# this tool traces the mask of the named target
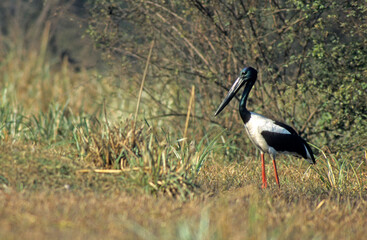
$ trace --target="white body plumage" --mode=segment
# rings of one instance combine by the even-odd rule
[[[269,145],[267,141],[264,137],[262,133],[265,131],[273,133],[272,136],[273,140],[278,141],[274,138],[277,138],[277,136],[281,136],[285,134],[292,135],[290,131],[283,127],[277,124],[277,122],[271,119],[267,118],[262,115],[252,112],[250,112],[251,116],[249,120],[244,125],[247,133],[249,137],[252,142],[258,149],[264,153],[270,154],[274,159],[278,153],[283,154],[294,155],[302,157],[299,153],[290,151],[281,151],[277,150],[272,146]],[[306,152],[308,159],[312,159],[310,154],[306,146],[304,144],[304,148]],[[279,141],[285,140],[281,137],[277,140]],[[287,142],[282,144],[287,145]]]

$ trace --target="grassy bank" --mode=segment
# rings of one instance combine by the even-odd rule
[[[272,168],[267,169],[271,186],[263,191],[260,186],[260,167],[257,160],[251,157],[240,163],[220,161],[218,156],[206,162],[198,175],[193,180],[196,188],[192,188],[190,197],[184,200],[171,196],[164,190],[154,193],[145,186],[134,183],[130,172],[118,173],[109,173],[79,172],[87,166],[75,156],[75,152],[64,146],[43,146],[31,144],[3,142],[1,148],[0,165],[1,169],[0,222],[0,235],[2,239],[28,239],[71,238],[93,239],[108,238],[137,239],[268,239],[362,239],[366,232],[366,180],[364,165],[357,169],[350,164],[344,168],[340,187],[331,187],[321,178],[322,171],[328,171],[321,166],[327,162],[320,157],[316,169],[309,169],[305,163],[298,161],[280,161],[279,170],[281,176],[282,188],[278,189],[272,176]],[[337,166],[332,165],[333,173],[337,174]],[[363,189],[359,189],[358,184],[363,184]]]

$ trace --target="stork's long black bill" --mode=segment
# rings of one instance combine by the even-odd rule
[[[228,104],[233,98],[242,86],[245,80],[244,78],[240,77],[239,77],[232,86],[227,95],[220,105],[215,113],[215,116],[217,116]]]

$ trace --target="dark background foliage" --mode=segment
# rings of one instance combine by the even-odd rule
[[[252,66],[259,70],[259,80],[251,96],[250,108],[267,116],[286,122],[299,130],[301,134],[317,144],[325,144],[335,148],[362,149],[366,143],[366,100],[367,82],[366,15],[367,5],[356,1],[244,1],[201,1],[197,0],[183,1],[116,1],[100,0],[90,2],[91,15],[89,31],[100,48],[108,51],[107,56],[122,65],[128,79],[140,79],[150,43],[154,38],[156,42],[154,49],[151,72],[151,78],[145,90],[156,105],[150,114],[158,116],[177,115],[185,111],[187,96],[191,85],[195,85],[198,92],[195,115],[205,121],[219,123],[239,134],[243,134],[238,124],[239,120],[235,104],[231,105],[233,111],[226,111],[220,118],[212,119],[213,113],[241,68],[248,65]]]
[[[65,57],[74,68],[98,69],[109,80],[102,83],[110,91],[94,99],[99,106],[106,104],[112,114],[127,116],[135,111],[136,99],[151,42],[155,41],[141,107],[144,118],[169,127],[184,126],[191,89],[195,85],[194,126],[189,131],[192,136],[204,136],[213,124],[225,126],[238,144],[249,143],[243,132],[236,104],[232,103],[219,117],[214,118],[213,113],[242,68],[249,65],[259,70],[258,81],[249,99],[249,109],[287,123],[292,126],[311,142],[319,146],[326,145],[337,150],[364,150],[367,139],[366,107],[367,77],[367,44],[366,3],[358,1],[327,1],[281,0],[259,1],[246,0],[234,1],[215,0],[211,1],[190,0],[184,1],[148,0],[108,0],[30,1],[18,0],[14,1],[1,1],[0,6],[1,51],[3,56],[17,44],[16,49],[39,49],[39,37],[46,25],[50,24],[47,52],[52,67],[57,67]],[[91,51],[93,43],[97,51]],[[102,78],[97,74],[96,82]]]

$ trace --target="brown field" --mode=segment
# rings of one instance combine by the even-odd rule
[[[327,190],[313,169],[306,174],[307,165],[303,163],[285,165],[284,161],[279,161],[279,169],[282,185],[281,189],[277,189],[270,167],[268,173],[270,188],[261,190],[260,164],[253,159],[245,163],[218,163],[214,161],[207,162],[196,180],[199,186],[191,198],[185,201],[159,194],[152,195],[125,185],[122,174],[77,173],[82,166],[61,153],[60,149],[48,149],[44,147],[31,145],[27,146],[8,143],[2,143],[0,160],[2,182],[0,198],[0,239],[63,239],[67,238],[82,239],[260,239],[363,239],[367,230],[367,214],[366,189],[354,190],[348,187],[342,190],[334,189]],[[366,187],[366,176],[359,175],[359,181]]]

